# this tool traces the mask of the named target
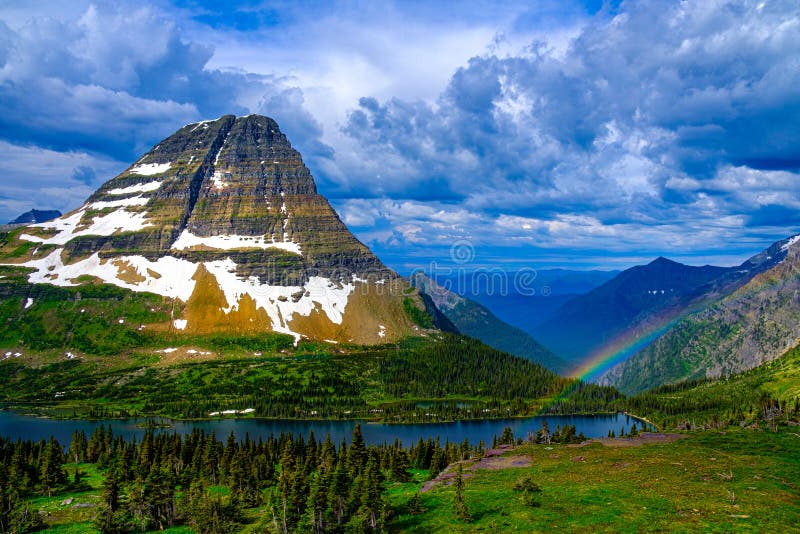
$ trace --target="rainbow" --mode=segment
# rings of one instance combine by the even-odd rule
[[[707,299],[696,302],[686,310],[679,310],[667,311],[651,321],[651,325],[631,331],[625,331],[612,341],[592,354],[570,373],[570,377],[585,381],[590,381],[598,377],[616,365],[626,360],[661,336],[674,326],[680,320],[705,307],[712,301]],[[768,271],[757,275],[729,295],[747,296],[756,293],[774,282]]]
[[[683,316],[672,313],[655,320],[649,326],[623,332],[613,340],[597,350],[574,369],[569,376],[575,380],[553,397],[539,407],[539,414],[546,412],[548,408],[562,400],[566,399],[581,382],[588,382],[598,377],[616,365],[626,360],[647,346],[674,326]]]
[[[637,331],[626,331],[604,346],[597,350],[572,371],[570,377],[585,381],[590,381],[598,377],[616,365],[626,360],[650,344],[674,326],[678,318],[664,321],[656,321],[656,324]]]

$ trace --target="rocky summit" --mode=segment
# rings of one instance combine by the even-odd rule
[[[185,126],[150,150],[124,172],[102,185],[81,207],[52,221],[29,225],[14,233],[13,263],[31,268],[29,282],[67,286],[90,283],[108,283],[138,292],[150,292],[175,299],[175,310],[168,328],[192,333],[277,331],[301,337],[339,342],[376,343],[393,340],[420,328],[413,320],[424,303],[409,285],[386,266],[348,231],[326,199],[318,193],[311,173],[274,120],[257,114],[239,118],[230,115]]]

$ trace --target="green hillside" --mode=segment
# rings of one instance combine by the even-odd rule
[[[755,276],[744,285],[718,302],[680,320],[666,333],[646,348],[612,369],[600,381],[631,394],[674,382],[732,375],[750,369],[777,358],[800,341],[800,309],[796,295],[800,287],[800,248],[788,239],[775,244],[767,250],[777,257],[778,251],[786,257],[766,271]]]
[[[627,399],[626,404],[632,412],[644,415],[664,428],[672,428],[677,425],[696,426],[726,426],[730,424],[750,424],[763,414],[764,409],[773,409],[777,406],[782,416],[787,417],[789,412],[800,412],[800,346],[787,351],[782,357],[751,370],[722,379],[706,379],[682,382],[657,388]]]
[[[255,417],[328,418],[363,418],[389,420],[442,420],[534,414],[546,407],[555,410],[608,411],[617,396],[613,389],[585,386],[559,376],[533,362],[501,352],[471,338],[430,330],[420,336],[374,346],[303,340],[296,347],[291,336],[274,333],[188,334],[170,327],[170,316],[181,311],[182,302],[148,293],[138,293],[104,284],[64,287],[27,283],[22,267],[0,267],[0,293],[0,400],[3,404],[58,416],[104,416],[159,415],[181,418],[201,418],[222,410],[246,410]]]
[[[524,331],[506,323],[493,314],[489,309],[475,301],[461,296],[441,286],[419,271],[411,277],[411,282],[425,297],[429,298],[437,310],[461,333],[480,340],[493,348],[536,362],[559,374],[567,374],[571,366]]]

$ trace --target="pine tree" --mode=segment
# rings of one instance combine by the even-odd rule
[[[408,468],[409,470],[409,461],[406,452],[401,449],[396,449],[391,452],[390,463],[391,479],[397,482],[407,482],[409,479]]]
[[[102,502],[98,513],[94,521],[94,525],[102,534],[112,533],[125,532],[127,525],[127,514],[121,510],[122,500],[122,491],[120,477],[120,470],[118,464],[114,464],[107,472],[103,483],[101,496]]]
[[[13,504],[7,516],[7,521],[10,533],[19,534],[38,531],[43,529],[45,525],[38,511],[31,509],[29,505],[21,500],[17,500]]]
[[[280,474],[278,480],[278,488],[280,493],[281,501],[280,519],[283,530],[287,532],[293,529],[298,517],[294,505],[296,496],[293,490],[295,489],[295,478],[296,460],[295,451],[292,442],[287,441],[284,446],[281,454],[280,465]]]
[[[382,530],[385,517],[385,504],[382,497],[383,489],[378,471],[378,467],[374,459],[370,458],[365,469],[361,494],[361,510],[366,515],[368,524],[373,531]]]
[[[537,441],[541,443],[550,444],[552,439],[552,437],[547,422],[544,418],[541,423],[541,427],[537,434]]]
[[[329,506],[336,518],[337,525],[342,525],[345,514],[347,510],[346,506],[350,484],[350,480],[346,469],[342,462],[337,463],[329,489],[328,500]]]
[[[506,426],[503,431],[498,442],[499,444],[503,445],[514,444],[514,434],[512,430],[509,426]]]
[[[82,473],[78,467],[76,466],[74,470],[73,481],[73,486],[77,488],[81,485],[82,481]]]
[[[44,495],[52,496],[53,491],[57,485],[66,483],[67,477],[62,467],[63,461],[63,455],[59,444],[52,438],[45,446],[40,455],[40,482]]]
[[[420,493],[416,492],[409,501],[407,506],[407,510],[410,515],[420,515],[423,511],[421,502]]]
[[[435,478],[437,476],[446,468],[448,464],[446,456],[443,449],[437,448],[434,452],[431,460],[429,469],[431,478]]]
[[[306,504],[306,513],[308,517],[307,523],[310,525],[312,533],[317,534],[325,532],[325,525],[324,516],[327,505],[327,500],[325,492],[325,483],[324,476],[319,470],[312,475],[308,498]]]
[[[81,463],[86,461],[86,454],[87,442],[85,432],[75,430],[72,435],[72,436],[68,452],[68,456],[73,463]]]
[[[459,463],[457,469],[456,476],[454,482],[455,491],[454,502],[454,511],[457,518],[463,521],[468,522],[472,519],[465,501],[464,492],[463,467],[461,463]]]
[[[354,476],[363,469],[366,461],[366,449],[364,440],[362,435],[360,422],[355,425],[353,432],[351,444],[347,451],[347,462],[352,475]]]

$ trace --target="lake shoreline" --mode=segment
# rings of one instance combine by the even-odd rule
[[[87,420],[59,419],[21,414],[15,411],[3,410],[0,414],[0,435],[14,439],[48,439],[52,435],[62,442],[69,442],[74,431],[83,431],[88,435],[102,426],[117,435],[142,437],[146,432],[163,432],[179,434],[189,434],[197,430],[222,436],[233,433],[237,439],[257,439],[289,432],[296,434],[307,435],[312,432],[317,436],[331,435],[334,441],[349,440],[356,425],[360,424],[366,441],[378,444],[393,441],[398,438],[405,443],[430,438],[461,442],[466,439],[472,443],[489,442],[508,426],[519,439],[537,432],[545,420],[552,431],[558,426],[576,426],[576,433],[582,433],[589,438],[605,437],[610,432],[645,423],[622,413],[594,415],[553,415],[499,418],[442,422],[384,423],[360,419],[340,420],[313,420],[241,418],[220,418],[198,421],[180,421],[167,418],[135,418]]]
[[[653,423],[639,416],[622,411],[602,412],[579,412],[552,414],[548,413],[508,414],[494,417],[488,416],[440,419],[436,420],[403,419],[399,420],[384,420],[379,418],[361,417],[330,417],[310,418],[268,417],[251,416],[247,414],[230,414],[232,417],[215,416],[195,418],[182,418],[163,415],[147,415],[143,414],[119,416],[83,417],[79,415],[71,416],[62,416],[38,412],[27,412],[22,409],[13,405],[0,407],[0,412],[10,412],[25,416],[61,421],[88,421],[93,422],[115,420],[120,421],[138,419],[147,420],[160,419],[178,422],[203,422],[233,420],[278,421],[321,422],[335,422],[358,421],[369,424],[392,425],[407,425],[448,424],[460,422],[503,420],[510,419],[525,419],[535,417],[547,418],[572,417],[581,416],[594,417],[621,414],[647,423],[654,427]]]

